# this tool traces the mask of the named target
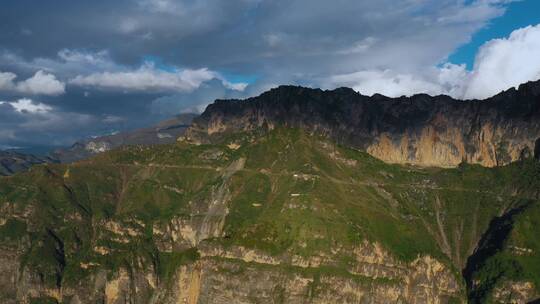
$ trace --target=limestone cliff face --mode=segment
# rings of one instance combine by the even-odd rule
[[[164,281],[159,279],[155,269],[151,267],[131,268],[121,268],[117,270],[100,270],[74,285],[53,287],[43,284],[40,277],[20,264],[22,257],[18,251],[3,249],[0,255],[0,291],[2,303],[31,303],[32,299],[45,297],[61,303],[77,304],[90,303],[122,304],[127,303],[184,303],[188,304],[205,303],[371,303],[447,303],[452,299],[459,299],[462,295],[462,286],[457,278],[447,267],[432,257],[424,256],[407,263],[395,259],[378,244],[367,242],[349,252],[336,252],[335,256],[317,256],[308,258],[297,256],[271,256],[255,250],[242,248],[221,248],[208,243],[199,248],[201,258],[195,262],[172,269],[173,280]],[[324,267],[330,267],[337,262],[339,253],[345,253],[355,257],[346,273],[314,276],[309,272]],[[116,223],[102,223],[119,238],[133,237],[135,232]],[[190,241],[191,237],[178,235],[177,239],[171,242],[171,247],[180,248]],[[167,224],[173,230],[185,230],[186,224],[174,220]],[[221,234],[218,228],[212,234]],[[85,268],[95,265],[81,265]]]
[[[354,248],[334,247],[329,254],[322,252],[304,257],[288,251],[278,255],[272,255],[256,249],[236,246],[225,246],[212,241],[223,236],[223,222],[228,213],[231,196],[229,188],[232,175],[244,168],[247,159],[239,158],[221,170],[219,182],[214,183],[207,199],[192,204],[189,216],[176,216],[164,221],[156,221],[151,227],[137,219],[110,220],[95,221],[92,228],[96,233],[90,242],[94,253],[102,257],[112,256],[112,249],[99,242],[100,239],[108,239],[119,246],[133,244],[150,232],[159,252],[172,253],[195,249],[199,258],[193,261],[171,265],[167,271],[171,276],[167,278],[158,272],[159,261],[147,261],[148,257],[138,256],[115,269],[108,269],[92,262],[77,262],[82,270],[93,269],[83,280],[74,280],[68,285],[58,282],[54,285],[45,284],[41,272],[24,264],[29,239],[23,238],[0,248],[0,303],[32,303],[33,299],[47,299],[61,303],[75,304],[92,303],[121,304],[135,304],[256,303],[443,303],[464,299],[464,288],[458,275],[450,270],[448,265],[428,255],[419,256],[411,261],[404,261],[397,258],[376,241],[365,241]],[[36,211],[32,205],[19,209],[8,201],[1,210],[0,228],[13,218],[30,223],[31,214]],[[59,241],[56,251],[60,269],[66,266],[63,248],[68,245]],[[342,263],[344,257],[348,257],[347,268],[341,272],[324,271]],[[78,215],[66,215],[66,220],[79,222],[83,219]]]
[[[365,151],[386,162],[427,166],[454,167],[463,162],[478,164],[489,167],[507,164],[523,157],[532,157],[540,137],[540,81],[521,85],[518,90],[511,89],[486,100],[459,101],[446,96],[415,95],[411,97],[390,98],[379,95],[368,97],[359,94],[350,89],[342,88],[331,91],[288,86],[283,86],[269,91],[258,97],[243,100],[217,101],[209,106],[187,131],[186,138],[195,141],[207,142],[225,133],[262,128],[273,128],[279,125],[304,128],[315,133],[330,136],[340,143],[344,143]]]
[[[394,258],[377,243],[365,242],[361,246],[345,253],[354,257],[345,275],[323,275],[316,277],[310,276],[310,270],[331,266],[338,262],[339,250],[335,251],[333,255],[304,258],[299,256],[269,256],[255,250],[240,248],[227,249],[207,247],[200,248],[204,263],[202,291],[201,298],[203,303],[248,303],[254,300],[264,303],[273,303],[280,300],[284,303],[300,303],[304,302],[315,303],[446,303],[451,299],[459,299],[461,286],[448,268],[438,261],[428,256],[420,257],[409,263],[400,262]],[[241,283],[247,279],[250,282],[257,282],[247,285]]]
[[[197,261],[171,270],[173,276],[170,281],[160,281],[153,269],[137,270],[121,268],[116,271],[99,271],[80,282],[76,286],[55,288],[43,286],[38,278],[27,271],[20,272],[17,264],[11,263],[13,267],[4,269],[0,276],[0,282],[5,283],[0,289],[4,295],[3,303],[31,303],[31,299],[46,297],[62,303],[76,304],[89,303],[121,304],[128,303],[159,303],[168,304],[184,303],[188,304],[205,303],[348,303],[448,303],[462,298],[462,287],[454,274],[440,262],[428,256],[420,257],[409,263],[404,263],[394,259],[378,245],[366,243],[355,251],[357,255],[350,270],[344,274],[327,274],[314,277],[311,272],[335,262],[330,258],[310,261],[297,257],[291,265],[286,257],[276,258],[251,250],[236,248],[230,250],[208,247],[202,249],[201,258]],[[11,264],[4,260],[0,260],[4,266]]]

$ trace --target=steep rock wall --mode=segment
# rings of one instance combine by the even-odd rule
[[[359,94],[350,89],[342,88],[331,91],[288,86],[283,86],[246,100],[219,100],[208,106],[205,112],[195,120],[184,138],[197,142],[210,142],[226,133],[264,128],[272,129],[277,126],[300,127],[315,133],[329,136],[338,142],[361,149],[386,162],[427,166],[454,167],[464,162],[491,167],[507,164],[524,157],[531,157],[535,150],[535,145],[540,136],[540,81],[521,85],[518,90],[512,89],[482,101],[475,100],[459,101],[446,96],[415,95],[411,97],[390,98],[379,95],[368,97]]]

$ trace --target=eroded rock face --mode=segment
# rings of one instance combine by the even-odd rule
[[[528,303],[534,300],[539,297],[535,289],[533,284],[530,282],[516,282],[508,281],[503,284],[495,289],[493,293],[493,299],[494,303]]]
[[[153,238],[162,240],[161,249],[166,252],[196,247],[200,258],[192,262],[176,266],[170,270],[172,277],[168,279],[161,277],[155,267],[141,260],[132,261],[134,267],[111,270],[100,269],[99,265],[89,264],[80,265],[84,270],[96,266],[98,270],[69,286],[46,286],[36,273],[20,265],[21,251],[2,249],[0,257],[0,294],[5,303],[31,303],[31,299],[46,297],[62,303],[78,304],[89,303],[123,304],[168,303],[349,303],[447,303],[452,299],[463,299],[463,287],[459,279],[446,265],[430,256],[420,256],[409,262],[399,260],[377,243],[366,241],[356,248],[337,247],[329,253],[321,253],[310,256],[301,256],[288,252],[278,255],[271,255],[258,250],[235,246],[224,247],[211,241],[223,234],[221,220],[226,214],[228,201],[227,186],[229,177],[244,166],[244,159],[239,159],[223,170],[223,180],[215,186],[206,207],[195,208],[198,220],[173,218],[152,228]],[[136,220],[120,221],[109,220],[95,223],[118,244],[127,244],[131,240],[138,238],[145,229],[144,223]],[[351,257],[344,272],[332,272],[344,257]],[[110,254],[109,250],[96,244],[95,252],[105,255]],[[204,220],[209,215],[213,221]],[[320,269],[331,269],[326,272]]]
[[[251,249],[235,248],[226,250],[215,248],[201,248],[201,254],[206,267],[203,271],[202,298],[204,303],[248,303],[254,299],[263,303],[274,303],[278,298],[284,303],[308,302],[313,303],[445,303],[451,299],[460,299],[461,286],[449,269],[437,260],[428,256],[420,257],[409,263],[400,262],[394,258],[377,243],[372,244],[366,241],[362,246],[346,252],[336,252],[334,256],[317,256],[306,258],[298,256],[269,256]],[[355,258],[346,274],[339,275],[331,274],[316,276],[310,274],[310,270],[334,266],[338,261],[340,253],[354,256]],[[241,282],[246,280],[258,283],[245,285]]]
[[[157,239],[158,247],[161,251],[168,252],[195,247],[203,240],[222,237],[226,217],[229,211],[228,205],[231,198],[229,191],[229,181],[232,175],[239,170],[243,169],[246,161],[245,157],[232,162],[232,163],[222,171],[222,179],[220,183],[212,187],[209,197],[202,202],[191,202],[191,212],[190,216],[178,217],[174,217],[169,221],[165,223],[156,223],[152,228],[154,237]]]
[[[361,273],[333,274],[312,275],[318,267],[293,266],[282,263],[274,263],[268,256],[240,249],[234,254],[216,251],[216,256],[208,255],[193,263],[180,266],[173,271],[174,275],[170,282],[159,281],[152,270],[132,272],[122,268],[115,272],[100,272],[89,277],[77,287],[55,289],[42,287],[37,281],[27,282],[23,285],[25,289],[15,288],[18,292],[17,301],[5,303],[30,303],[31,297],[47,296],[63,303],[103,303],[110,304],[133,303],[257,303],[447,303],[452,299],[460,299],[460,286],[450,271],[438,261],[430,257],[420,257],[410,263],[396,263],[392,260],[385,260],[389,254],[384,252],[373,253],[378,260]],[[363,246],[372,247],[377,245],[367,243]],[[367,258],[359,255],[358,259],[363,261]]]
[[[16,303],[19,277],[18,268],[19,270],[19,263],[17,262],[19,258],[19,254],[16,251],[4,249],[0,255],[0,286],[2,286],[0,289],[0,302],[8,304]]]
[[[367,97],[345,88],[327,91],[288,86],[279,87],[254,98],[243,100],[217,101],[209,106],[186,133],[186,138],[199,142],[207,142],[223,133],[266,128],[272,129],[278,126],[301,127],[316,133],[330,136],[340,143],[346,143],[363,150],[384,161],[394,163],[407,163],[424,166],[454,167],[463,162],[478,164],[489,167],[504,165],[524,157],[531,157],[535,150],[537,141],[540,136],[540,81],[521,85],[518,90],[512,89],[482,101],[459,101],[446,96],[415,95],[411,97],[389,98],[379,95]]]

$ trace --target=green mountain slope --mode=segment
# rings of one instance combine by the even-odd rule
[[[485,302],[530,301],[540,296],[540,239],[535,230],[539,218],[540,164],[535,160],[525,160],[502,167],[488,168],[464,164],[454,169],[423,168],[386,164],[363,152],[340,146],[325,138],[311,135],[299,129],[277,128],[271,131],[257,130],[223,136],[216,144],[194,145],[188,142],[150,147],[124,147],[75,164],[52,164],[36,166],[26,173],[0,178],[0,299],[6,303],[45,301],[67,303],[222,303],[239,302],[262,303],[389,303],[463,303],[469,297],[472,301]]]

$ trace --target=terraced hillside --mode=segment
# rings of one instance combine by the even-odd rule
[[[272,130],[262,128],[224,135],[212,144],[198,145],[186,141],[154,147],[123,147],[74,164],[51,164],[35,166],[28,172],[0,179],[0,302],[7,303],[463,303],[507,303],[512,302],[525,303],[540,298],[540,240],[537,229],[540,218],[540,163],[534,159],[524,159],[503,167],[488,168],[464,164],[452,169],[425,168],[387,164],[363,152],[344,147],[327,138],[309,134],[300,129],[276,127]]]

